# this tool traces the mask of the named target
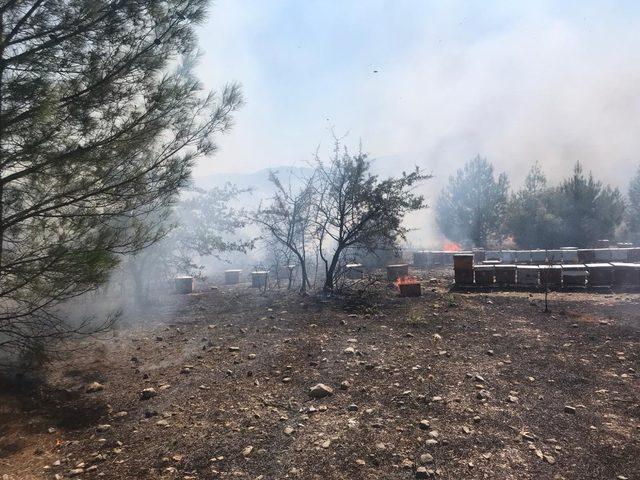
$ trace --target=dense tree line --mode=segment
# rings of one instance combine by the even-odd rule
[[[487,160],[477,157],[469,162],[453,176],[438,198],[436,208],[438,224],[444,235],[453,240],[472,246],[499,246],[510,239],[520,248],[555,248],[565,246],[585,247],[592,246],[600,239],[640,241],[640,222],[637,217],[640,210],[640,169],[632,180],[627,198],[617,189],[595,179],[592,173],[586,173],[579,162],[575,163],[572,174],[555,185],[550,185],[540,165],[536,163],[531,168],[521,188],[509,194],[506,174],[495,175],[493,167]]]

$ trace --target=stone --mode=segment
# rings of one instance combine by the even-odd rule
[[[366,463],[365,460],[361,459],[356,459],[355,463],[359,466],[363,466],[367,464]]]
[[[357,352],[356,351],[352,346],[345,348],[343,352],[344,354],[353,355]]]
[[[556,461],[554,457],[550,455],[544,455],[544,459],[548,464],[552,465],[556,463]]]
[[[518,403],[518,397],[511,395],[507,397],[507,399],[509,403]]]
[[[284,433],[287,435],[291,435],[294,431],[294,430],[291,426],[287,426],[286,428],[285,426]]]
[[[350,404],[347,408],[348,411],[354,412],[358,410],[358,406],[355,404]]]
[[[334,389],[330,387],[321,383],[319,383],[311,388],[309,391],[309,396],[316,399],[323,398],[334,394]]]
[[[156,390],[152,387],[150,387],[142,390],[140,397],[141,400],[147,400],[156,396],[157,394]]]
[[[425,454],[420,455],[419,460],[421,464],[430,464],[434,462],[434,458],[431,454],[427,453],[423,453]]]
[[[576,408],[568,405],[564,407],[564,412],[570,414],[575,414],[576,412]]]
[[[415,475],[417,479],[425,479],[429,477],[430,476],[430,472],[425,468],[427,467],[420,466],[422,467],[418,467],[416,471],[416,475]]]
[[[413,461],[408,458],[405,458],[401,463],[401,468],[408,469],[410,469],[414,467]]]
[[[419,422],[419,428],[423,430],[428,430],[430,427],[430,423],[428,420],[424,419]]]
[[[252,446],[248,446],[243,449],[242,454],[245,457],[249,456],[252,452],[254,447]]]
[[[96,427],[96,431],[99,432],[104,432],[111,429],[111,425],[109,424],[101,424]]]
[[[86,386],[85,391],[88,393],[93,393],[98,392],[104,390],[104,386],[98,382],[92,382]]]
[[[341,390],[346,390],[350,387],[350,383],[349,382],[345,380],[346,381],[341,382],[340,387]]]
[[[238,352],[240,349],[240,347],[236,346],[229,346],[228,348],[229,352]]]

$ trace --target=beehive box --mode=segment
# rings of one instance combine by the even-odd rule
[[[640,286],[640,264],[617,262],[611,262],[614,270],[613,277],[613,283],[615,287],[627,287],[631,286],[636,287]]]
[[[588,263],[594,263],[596,259],[595,258],[595,253],[594,249],[578,249],[578,262],[581,263],[587,264]]]
[[[486,258],[484,249],[474,249],[473,252],[474,259],[474,263],[479,264],[483,262]]]
[[[591,287],[611,287],[613,284],[614,267],[609,263],[590,263],[586,265],[588,273],[588,285]]]
[[[494,250],[489,250],[485,251],[485,261],[495,260],[496,261],[500,261],[502,260],[501,253],[500,251]]]
[[[502,250],[501,253],[501,259],[502,263],[508,264],[512,264],[515,262],[516,258],[516,252],[513,250]]]
[[[408,276],[409,272],[409,268],[408,264],[398,264],[394,265],[387,265],[387,279],[391,282],[395,282],[399,278],[403,277]]]
[[[611,262],[612,257],[611,254],[611,250],[607,248],[599,248],[594,250],[594,257],[596,263],[606,263]]]
[[[461,253],[453,255],[453,263],[455,271],[471,271],[473,268],[473,264],[474,258],[473,254]]]
[[[515,285],[516,281],[516,264],[500,264],[495,266],[495,278],[496,284],[503,286],[510,286]]]
[[[476,265],[474,268],[475,285],[480,286],[491,286],[494,284],[495,274],[495,265]]]
[[[532,250],[531,253],[531,263],[534,264],[541,264],[546,263],[547,259],[546,258],[546,250],[542,250],[538,249],[539,250]]]
[[[611,251],[611,261],[614,262],[621,262],[626,263],[628,260],[628,251],[627,249],[617,248],[612,248]]]
[[[194,284],[194,278],[190,276],[176,276],[174,282],[175,292],[179,294],[189,294],[193,292]]]
[[[537,287],[539,280],[539,267],[536,265],[518,265],[517,268],[516,281],[517,285],[525,287]]]
[[[563,251],[559,249],[554,249],[552,250],[548,250],[547,253],[547,261],[552,264],[558,264],[562,263]]]
[[[268,271],[251,271],[252,284],[252,288],[266,288],[268,284]]]
[[[414,266],[419,268],[423,268],[427,267],[428,263],[428,252],[426,251],[418,251],[413,253],[413,264]]]
[[[634,247],[629,249],[628,254],[628,261],[631,263],[640,263],[640,247]]]
[[[345,275],[347,279],[357,280],[364,278],[364,269],[362,264],[356,263],[351,264],[347,264],[345,268]]]
[[[231,270],[226,270],[224,273],[225,280],[225,284],[228,285],[238,284],[240,281],[240,277],[242,270],[238,269],[233,269]]]
[[[573,265],[562,265],[562,281],[563,287],[568,288],[583,288],[586,286],[587,274],[586,266],[583,264],[577,264]]]
[[[540,270],[539,274],[540,280],[540,285],[544,288],[556,288],[562,285],[562,265],[539,265]]]
[[[563,249],[562,252],[562,263],[578,263],[578,253],[577,249]]]
[[[532,255],[530,250],[519,250],[515,252],[515,259],[516,263],[521,264],[527,264],[531,263],[532,259]]]

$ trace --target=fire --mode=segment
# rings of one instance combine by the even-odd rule
[[[462,248],[458,243],[449,241],[445,241],[443,245],[443,250],[446,251],[453,251],[457,252],[462,250]]]
[[[408,275],[400,277],[396,280],[395,285],[400,289],[400,285],[413,284],[419,283],[418,279],[415,277]]]

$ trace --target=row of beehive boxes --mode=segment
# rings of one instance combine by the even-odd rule
[[[463,270],[459,275],[456,271],[456,283],[461,285],[492,286],[511,286],[534,287],[542,286],[557,287],[640,287],[640,264],[621,262],[613,262],[609,263],[570,264],[550,265],[517,265],[513,264],[485,265],[475,265],[473,269],[473,279]]]
[[[413,265],[417,267],[424,267],[438,265],[453,265],[454,254],[466,253],[470,254],[474,252],[443,251],[418,251],[413,253]],[[482,261],[483,259],[478,259],[478,261]]]
[[[444,251],[418,251],[413,254],[413,265],[417,267],[423,267],[439,265],[452,265],[454,261],[454,256],[460,254],[473,254],[475,263],[485,262],[490,263],[520,264],[565,263],[625,262],[640,263],[640,247],[630,248],[613,248],[585,249],[567,248],[547,250],[478,250],[462,252]]]
[[[612,248],[590,249],[578,249],[568,248],[549,250],[512,250],[490,251],[485,251],[485,262],[492,262],[526,264],[557,263],[578,263],[611,262],[640,262],[640,248]]]

